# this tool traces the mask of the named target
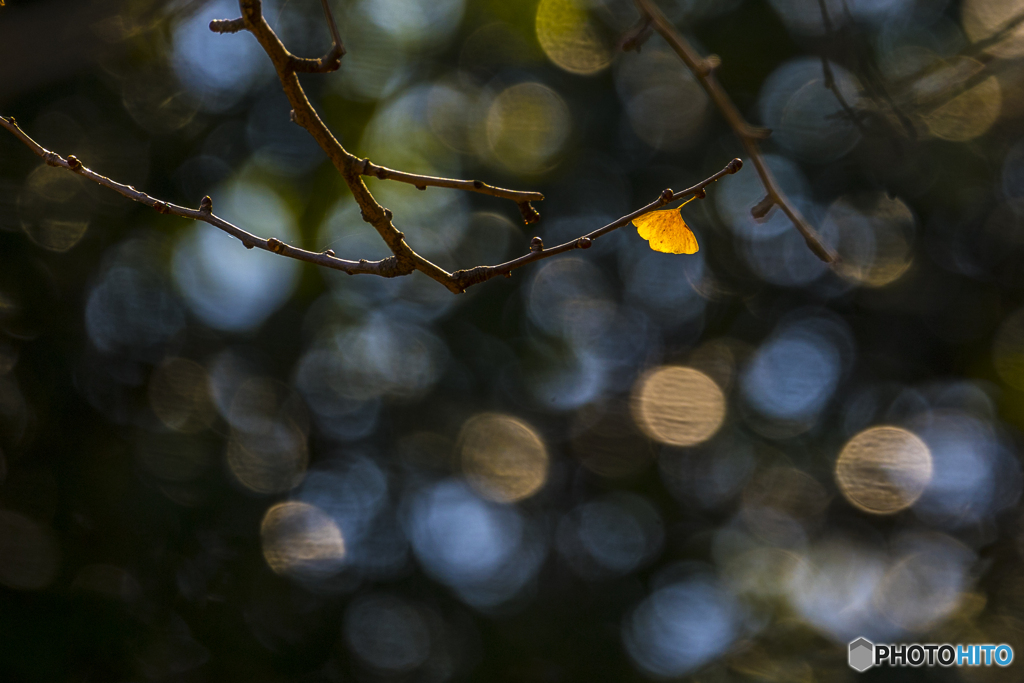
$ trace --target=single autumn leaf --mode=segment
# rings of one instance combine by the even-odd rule
[[[695,254],[699,248],[694,234],[683,219],[679,208],[651,212],[632,220],[637,229],[640,237],[648,241],[651,248],[656,251],[675,254]]]

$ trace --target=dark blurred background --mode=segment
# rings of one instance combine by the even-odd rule
[[[702,53],[721,56],[720,80],[748,119],[775,131],[762,148],[783,189],[844,259],[835,270],[815,258],[780,210],[758,223],[749,214],[764,192],[750,162],[682,210],[701,246],[696,256],[657,254],[628,226],[583,251],[544,261],[456,296],[418,273],[392,281],[320,269],[243,246],[210,226],[158,214],[64,170],[45,166],[11,135],[0,131],[0,678],[13,681],[582,681],[681,678],[697,681],[853,681],[845,644],[860,635],[878,642],[1008,643],[1024,656],[1024,587],[1020,452],[1024,422],[1024,7],[1015,0],[827,0],[776,0],[659,0],[658,4]],[[540,223],[526,228],[509,200],[366,180],[416,250],[448,269],[502,261],[525,252],[533,234],[551,244],[576,237],[716,171],[743,150],[684,66],[656,35],[636,54],[615,47],[638,18],[629,0],[331,0],[348,50],[338,73],[301,77],[321,116],[350,151],[389,167],[545,192]],[[250,34],[213,35],[208,21],[239,16],[231,0],[10,0],[0,11],[0,108],[44,146],[165,200],[194,207],[209,193],[218,214],[254,233],[356,260],[388,254],[323,153],[294,123],[268,60]],[[330,40],[316,0],[265,1],[265,14],[294,53],[320,56]],[[1005,668],[871,670],[864,680],[1020,681],[1019,662]]]

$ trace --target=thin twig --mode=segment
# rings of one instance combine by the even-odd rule
[[[928,95],[919,95],[916,99],[917,113],[925,119],[953,100],[991,78],[997,77],[1003,69],[1015,69],[1012,63],[1001,60],[979,65],[973,72],[958,80],[951,79],[948,85],[941,90]]]
[[[389,247],[403,269],[418,270],[455,292],[463,291],[451,281],[451,274],[417,253],[405,242],[403,233],[397,229],[392,221],[393,215],[376,201],[361,179],[362,160],[345,149],[321,120],[306,96],[293,67],[295,58],[286,48],[263,17],[261,0],[239,0],[240,9],[247,28],[256,38],[273,63],[284,91],[293,109],[295,122],[306,129],[326,153],[349,187],[365,221],[371,224]]]
[[[332,39],[332,46],[326,55],[318,59],[302,58],[292,55],[290,66],[292,70],[301,73],[326,73],[334,71],[340,68],[341,59],[346,53],[334,17],[327,0],[321,0],[324,14],[328,24]]]
[[[980,70],[969,77],[970,83],[966,87],[950,88],[944,96],[933,96],[928,103],[932,108],[926,110],[925,117],[939,106],[974,86],[1001,67],[1006,68],[1015,66],[1008,60],[994,60],[987,50],[1006,39],[1011,33],[1024,23],[1024,11],[1010,19],[990,35],[964,47],[956,56],[970,58],[980,63],[987,71]],[[932,75],[949,65],[954,58],[937,59],[928,65],[896,80],[894,86],[904,91],[908,90],[912,84]]]
[[[766,163],[757,142],[767,136],[767,131],[751,126],[744,118],[717,80],[714,73],[720,61],[716,58],[703,59],[675,28],[660,9],[649,0],[634,0],[641,15],[650,19],[655,29],[666,41],[690,70],[731,127],[753,163],[764,186],[768,198],[781,208],[804,238],[811,251],[822,260],[834,265],[838,262],[838,255],[823,242],[820,236],[781,190]]]
[[[495,187],[478,180],[467,180],[443,178],[410,173],[396,170],[374,164],[368,159],[363,159],[361,171],[362,175],[373,177],[384,180],[392,180],[414,185],[419,189],[424,190],[429,186],[448,188],[480,193],[496,197],[510,199],[517,202],[541,201],[545,198],[541,192],[511,190]]]
[[[684,197],[696,196],[702,199],[705,195],[705,187],[726,175],[736,173],[742,166],[741,159],[733,159],[721,170],[706,179],[687,189],[677,192],[667,189],[662,192],[658,199],[637,210],[585,235],[552,248],[544,248],[542,241],[537,237],[533,238],[530,253],[502,264],[491,266],[479,266],[466,270],[456,271],[453,275],[461,287],[465,288],[501,275],[510,276],[511,271],[534,262],[573,250],[590,248],[594,240],[628,224],[633,220]]]
[[[69,155],[66,159],[40,145],[20,128],[13,117],[7,118],[0,116],[0,126],[11,132],[34,153],[51,166],[70,170],[100,185],[113,190],[131,200],[148,206],[163,214],[169,214],[209,223],[241,241],[248,248],[257,248],[351,274],[373,274],[389,277],[404,275],[393,257],[377,261],[352,261],[336,258],[332,252],[317,253],[304,250],[287,244],[273,237],[265,239],[254,235],[213,214],[211,200],[206,196],[198,209],[191,209],[160,200],[130,186],[115,181],[91,170],[73,155]]]
[[[957,53],[956,57],[969,57],[986,64],[987,50],[1003,41],[1024,22],[1024,10],[1022,12],[1012,17],[993,33],[966,46]],[[951,58],[937,59],[927,65],[913,72],[893,80],[893,87],[902,90],[907,88],[912,84],[932,74],[948,65]]]
[[[91,170],[73,155],[64,158],[40,145],[19,127],[13,117],[7,118],[0,116],[0,126],[11,132],[33,152],[51,166],[70,170],[129,199],[151,207],[158,212],[206,222],[238,239],[248,248],[258,248],[302,261],[352,274],[371,274],[389,278],[410,274],[417,266],[410,267],[394,256],[377,261],[360,260],[354,261],[337,258],[332,250],[316,253],[292,246],[276,238],[261,238],[213,214],[211,198],[205,196],[199,209],[191,209],[155,198],[129,185],[124,185]],[[634,219],[684,197],[705,196],[704,188],[725,175],[737,172],[742,166],[741,159],[734,159],[721,170],[690,188],[677,192],[667,189],[653,202],[609,224],[564,244],[545,249],[540,238],[534,237],[530,253],[506,263],[493,266],[479,266],[450,274],[445,272],[442,283],[452,291],[463,292],[470,286],[484,282],[500,275],[510,276],[511,271],[528,264],[576,249],[588,249],[594,240],[628,224]]]
[[[284,256],[354,274],[373,274],[385,277],[403,276],[418,270],[456,293],[464,292],[466,288],[500,275],[510,275],[511,271],[524,265],[578,248],[589,248],[595,239],[627,224],[633,219],[685,196],[705,196],[704,188],[723,176],[738,171],[743,163],[736,158],[722,170],[694,186],[677,193],[667,190],[654,202],[612,223],[563,245],[545,250],[539,237],[534,237],[529,254],[499,266],[479,266],[451,274],[414,251],[405,241],[404,234],[394,226],[392,212],[378,204],[361,179],[364,174],[425,186],[432,185],[474,191],[515,200],[528,224],[539,216],[529,201],[543,199],[542,194],[506,190],[475,181],[464,181],[409,174],[377,166],[348,152],[333,135],[316,113],[299,83],[295,65],[297,58],[288,51],[263,17],[260,0],[240,0],[241,20],[213,21],[210,27],[215,32],[237,31],[239,21],[254,35],[274,64],[284,91],[292,106],[292,120],[306,129],[322,148],[346,182],[361,210],[362,219],[373,226],[394,255],[379,261],[338,259],[331,250],[315,253],[289,245],[276,238],[258,237],[213,214],[211,198],[205,196],[198,210],[168,203],[94,172],[71,154],[66,158],[44,148],[22,131],[13,118],[0,118],[0,126],[8,130],[49,165],[69,170],[160,212],[206,222],[239,239],[248,248],[256,247]]]
[[[831,91],[845,114],[849,118],[862,134],[866,134],[867,130],[859,115],[846,100],[836,80],[827,56],[822,54],[821,59],[824,87]],[[828,45],[834,48],[838,43],[835,34],[834,26],[828,11],[825,0],[818,0],[819,7],[821,12]]]
[[[998,75],[1002,69],[1011,69],[1016,66],[1013,60],[999,59],[987,50],[1000,43],[1024,23],[1024,11],[1008,20],[991,34],[964,47],[954,56],[941,59],[937,57],[928,64],[908,74],[889,81],[889,87],[902,95],[896,99],[890,95],[876,66],[872,70],[872,77],[865,82],[880,93],[891,111],[895,114],[908,138],[917,139],[917,132],[914,125],[897,103],[897,99],[913,111],[919,118],[926,118],[953,99],[978,85],[990,77]],[[931,95],[921,95],[915,90],[915,86],[953,64],[958,59],[966,58],[978,64],[979,68],[972,74]],[[877,102],[880,97],[872,92],[873,99]],[[866,55],[870,56],[870,51],[865,51]]]
[[[841,4],[848,23],[841,33],[835,27],[827,8],[826,0],[817,0],[825,29],[826,44],[833,53],[851,37],[854,41],[855,61],[861,66],[858,70],[866,92],[879,108],[887,107],[902,127],[896,128],[885,116],[879,119],[897,134],[912,139],[916,137],[916,132],[912,123],[896,104],[883,83],[877,65],[870,50],[864,49],[863,41],[857,41],[856,23],[845,1]],[[828,57],[824,54],[821,58],[825,87],[831,90],[847,117],[851,119],[861,133],[866,136],[869,132],[860,115],[846,100],[835,80]]]
[[[867,130],[860,116],[846,100],[837,83],[827,57],[821,55],[821,60],[823,75],[823,84],[825,88],[830,90],[833,94],[847,118],[854,124],[861,134],[867,134]]]

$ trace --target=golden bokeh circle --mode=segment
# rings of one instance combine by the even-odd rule
[[[539,43],[550,60],[559,67],[572,73],[583,75],[594,74],[606,68],[611,63],[611,50],[589,18],[586,10],[578,0],[540,0],[536,15],[536,32]]]
[[[846,279],[871,287],[883,287],[896,281],[908,271],[913,261],[913,248],[915,225],[914,213],[901,199],[888,196],[884,193],[867,193],[861,195],[840,197],[829,207],[825,223],[836,228],[839,238],[837,246],[841,259],[836,271]]]
[[[515,173],[538,173],[548,170],[552,164],[552,159],[562,147],[569,132],[570,120],[568,107],[559,95],[549,88],[539,83],[527,82],[511,86],[500,93],[493,101],[488,111],[486,125],[486,134],[489,147],[496,160]]]
[[[26,180],[18,199],[18,213],[21,218],[21,227],[28,237],[38,246],[53,252],[62,253],[71,249],[84,237],[90,222],[84,217],[80,202],[73,201],[82,189],[82,178],[55,167],[41,166],[32,172]]]
[[[1022,10],[1019,0],[964,0],[961,8],[963,28],[969,40],[973,42],[981,41],[996,36],[1001,36],[1001,39],[986,47],[985,51],[990,54],[1002,58],[1024,57],[1024,23],[1017,23],[1010,31],[1006,31]]]
[[[835,474],[841,493],[855,506],[872,514],[892,514],[910,507],[920,496],[932,478],[932,458],[929,448],[920,438],[905,429],[889,426],[868,428],[854,436],[844,447],[836,463]]]
[[[726,412],[726,400],[721,388],[707,375],[693,368],[678,366],[662,366],[645,374],[634,386],[632,401],[634,419],[648,436],[660,442],[675,446],[693,446],[708,440],[717,432],[723,423]]]
[[[208,376],[204,367],[188,359],[172,357],[164,360],[158,365],[150,379],[148,395],[151,408],[161,422],[170,429],[185,433],[194,433],[202,430],[211,425],[216,416],[216,411],[213,403]]]
[[[275,573],[298,578],[311,578],[337,573],[345,556],[345,545],[338,525],[318,507],[303,502],[289,501],[273,505],[265,513],[260,530],[262,548],[265,560]]]
[[[922,120],[933,136],[954,142],[964,142],[975,139],[988,131],[999,117],[1002,107],[1002,88],[997,77],[991,76],[975,83],[971,80],[983,71],[984,66],[976,60],[964,57],[951,60],[935,74],[929,77],[928,81],[943,85],[939,92],[926,92],[923,104],[926,111]],[[932,110],[931,100],[937,97],[941,103]],[[943,90],[949,91],[953,96],[946,99]]]
[[[284,492],[298,485],[304,477],[308,464],[308,449],[305,436],[292,422],[272,423],[271,428],[262,433],[254,434],[232,429],[226,455],[229,468],[239,482],[251,491],[263,494]]]
[[[512,416],[496,413],[484,413],[471,418],[464,424],[459,437],[459,447],[464,471],[470,484],[484,497],[499,502],[508,503],[524,499],[536,493],[547,480],[549,459],[545,445],[537,433],[526,423]]]

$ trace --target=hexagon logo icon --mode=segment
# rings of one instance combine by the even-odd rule
[[[863,672],[873,666],[874,650],[874,644],[862,637],[861,637],[849,643],[848,663],[850,667],[859,672]]]

